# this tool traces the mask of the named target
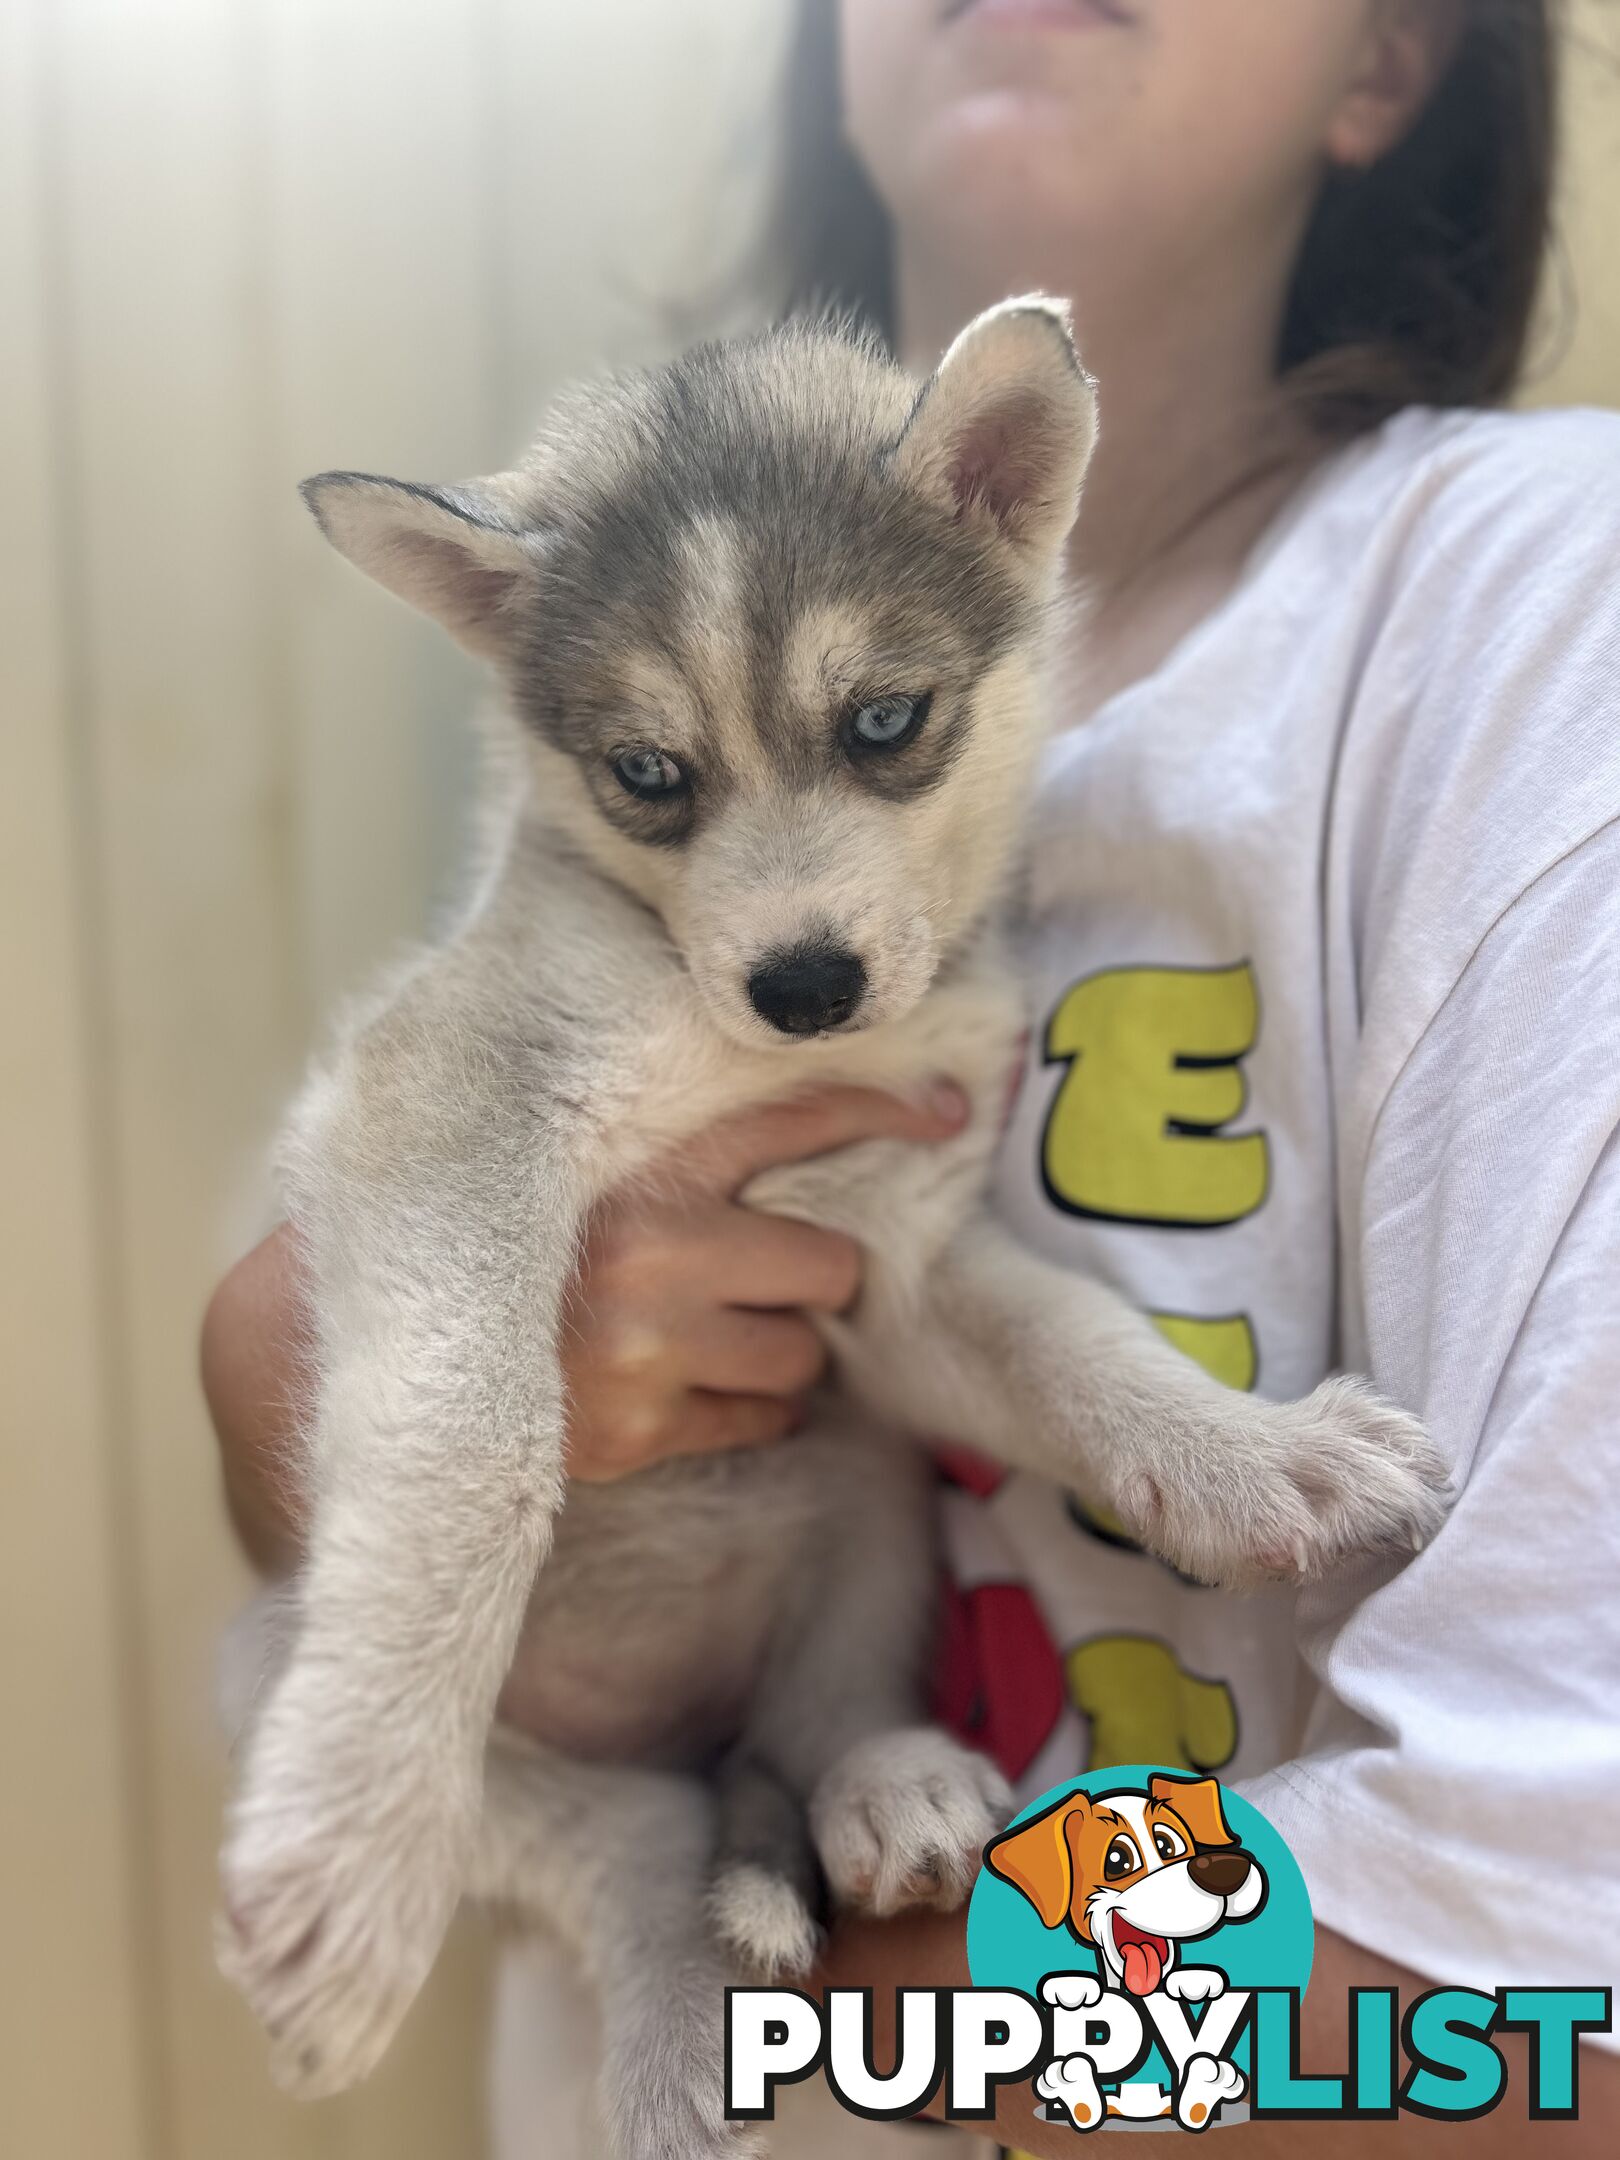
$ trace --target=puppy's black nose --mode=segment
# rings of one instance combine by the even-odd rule
[[[1252,1865],[1251,1856],[1239,1850],[1217,1850],[1196,1852],[1189,1862],[1189,1875],[1198,1886],[1215,1896],[1230,1897],[1244,1884]]]
[[[854,1015],[864,995],[867,973],[858,955],[829,946],[803,946],[771,954],[749,975],[747,988],[750,1000],[757,1013],[780,1033],[804,1037],[839,1025]]]

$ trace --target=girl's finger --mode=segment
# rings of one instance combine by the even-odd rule
[[[832,1152],[867,1140],[892,1139],[916,1143],[939,1143],[963,1129],[971,1110],[964,1091],[953,1082],[941,1078],[912,1100],[872,1088],[828,1087],[737,1115],[696,1136],[686,1152],[686,1170],[697,1188],[734,1195],[762,1170]]]
[[[687,1280],[700,1283],[718,1303],[755,1308],[799,1308],[841,1313],[851,1304],[860,1285],[863,1257],[859,1243],[843,1233],[759,1212],[725,1201],[704,1218],[700,1238],[690,1249],[691,1273]]]
[[[797,1426],[801,1413],[798,1403],[784,1398],[696,1392],[689,1398],[666,1455],[694,1455],[767,1445],[781,1441]]]
[[[706,1314],[681,1335],[681,1351],[690,1382],[696,1390],[708,1393],[779,1398],[801,1395],[819,1379],[826,1365],[826,1349],[808,1322],[792,1314],[724,1307]]]

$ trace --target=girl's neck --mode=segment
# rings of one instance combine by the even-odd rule
[[[1277,390],[1273,361],[1281,303],[1282,275],[1258,263],[1246,277],[1228,261],[1217,274],[1191,271],[1175,279],[1131,273],[1056,276],[1034,263],[974,267],[961,253],[942,255],[903,236],[896,255],[903,357],[919,371],[928,369],[955,331],[980,309],[1020,289],[1055,290],[1072,296],[1080,351],[1099,382],[1101,431],[1069,557],[1072,575],[1089,597],[1083,685],[1071,670],[1083,711],[1147,672],[1233,588],[1253,549],[1320,451]]]

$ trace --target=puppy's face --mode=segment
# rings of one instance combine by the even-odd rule
[[[566,619],[569,635],[536,655],[521,694],[544,745],[542,790],[572,805],[570,828],[604,867],[658,910],[721,1027],[743,1040],[788,1045],[894,1018],[916,1003],[959,934],[982,913],[1004,865],[1036,734],[1027,600],[988,551],[952,527],[938,528],[889,481],[848,473],[803,511],[805,531],[791,534],[734,506],[657,534],[662,574],[604,598],[599,562],[559,563],[551,626]]]
[[[324,529],[353,559],[439,616],[500,668],[537,767],[537,796],[603,868],[658,911],[717,1022],[736,1039],[785,1046],[899,1017],[921,997],[955,942],[985,911],[1005,870],[1041,730],[1036,681],[1043,613],[1094,435],[1093,401],[1060,314],[1035,303],[996,311],[965,332],[924,392],[855,341],[798,327],[738,346],[705,349],[663,372],[599,390],[564,410],[524,471],[468,490],[412,490],[355,476],[329,475],[308,490]]]

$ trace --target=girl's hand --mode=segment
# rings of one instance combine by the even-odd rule
[[[800,1399],[822,1371],[825,1353],[804,1312],[843,1310],[858,1291],[862,1255],[852,1241],[836,1233],[750,1211],[736,1197],[757,1172],[878,1137],[937,1143],[961,1129],[969,1110],[960,1089],[943,1082],[923,1106],[863,1088],[832,1088],[725,1122],[691,1143],[676,1180],[654,1196],[609,1196],[596,1211],[565,1313],[562,1354],[569,1395],[569,1470],[582,1480],[606,1481],[667,1458],[768,1442],[791,1430]],[[291,1233],[284,1225],[239,1262],[214,1293],[203,1327],[201,1376],[218,1439],[230,1513],[246,1553],[265,1572],[282,1572],[298,1558],[304,1523],[294,1470],[300,1385],[313,1342]]]
[[[944,1082],[923,1107],[865,1088],[835,1088],[745,1114],[713,1128],[689,1150],[676,1183],[655,1195],[609,1196],[595,1214],[566,1312],[562,1357],[569,1393],[569,1470],[583,1481],[610,1480],[667,1458],[774,1441],[793,1429],[803,1396],[824,1371],[825,1349],[805,1313],[843,1311],[858,1292],[862,1255],[854,1241],[838,1233],[750,1210],[736,1196],[758,1172],[878,1137],[936,1143],[962,1128],[968,1111],[962,1091]]]

